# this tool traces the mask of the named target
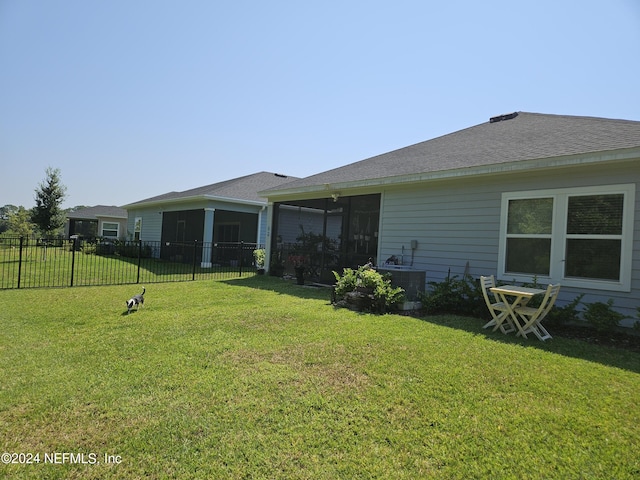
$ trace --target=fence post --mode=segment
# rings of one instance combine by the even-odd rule
[[[142,256],[142,242],[140,238],[138,241],[138,257],[137,274],[137,278],[136,283],[139,284],[140,282],[141,260]]]
[[[72,259],[71,270],[70,287],[73,287],[74,283],[75,258],[77,247],[78,236],[74,234],[71,238],[73,242],[72,247]]]
[[[244,241],[241,241],[239,245],[239,276],[242,277],[243,267],[244,246]]]
[[[21,285],[21,270],[22,266],[23,250],[24,237],[22,236],[20,237],[19,256],[18,275],[17,284],[17,288],[19,289]]]
[[[195,279],[196,272],[197,254],[197,245],[198,241],[194,240],[192,256],[193,256],[192,269],[192,281],[196,280]]]

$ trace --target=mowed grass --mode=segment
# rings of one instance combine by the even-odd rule
[[[301,287],[268,276],[232,281],[205,281],[147,286],[146,306],[127,316],[124,301],[140,289],[135,286],[0,291],[0,452],[40,455],[40,464],[0,464],[0,478],[94,479],[167,478],[271,478],[312,479],[361,478],[502,478],[623,479],[640,477],[640,354],[556,338],[546,343],[484,331],[480,320],[455,317],[414,318],[395,315],[373,316],[331,307],[327,290]],[[61,457],[64,452],[85,457]]]
[[[18,248],[0,247],[0,289],[42,287],[88,286],[182,281],[195,279],[244,277],[254,275],[253,267],[238,268],[226,266],[207,268],[187,263],[171,262],[155,258],[134,258],[115,255],[106,255],[86,254],[81,251],[76,252],[70,251],[68,247],[43,247],[32,245],[24,249],[21,261]]]

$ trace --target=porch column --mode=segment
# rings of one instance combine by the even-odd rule
[[[205,208],[203,242],[201,268],[212,268],[212,263],[211,259],[213,248],[213,235],[215,208]]]

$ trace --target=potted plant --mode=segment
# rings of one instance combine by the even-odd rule
[[[304,285],[304,276],[306,269],[306,260],[305,256],[301,255],[289,255],[289,260],[293,265],[298,286],[299,285]]]
[[[282,277],[285,267],[282,258],[281,252],[272,253],[271,258],[269,270],[269,275],[277,277]]]
[[[256,268],[257,274],[261,275],[265,273],[264,265],[265,265],[266,252],[265,249],[255,249],[253,252],[254,260]]]
[[[361,311],[370,311],[382,313],[396,309],[404,298],[404,290],[400,287],[392,287],[390,277],[386,274],[381,274],[369,266],[363,266],[355,270],[348,268],[343,269],[342,275],[337,272],[333,272],[336,279],[334,290],[336,305],[352,307]]]

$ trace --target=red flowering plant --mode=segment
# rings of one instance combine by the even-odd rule
[[[303,267],[306,265],[307,261],[307,257],[303,255],[289,255],[288,260],[294,267],[295,268]]]

